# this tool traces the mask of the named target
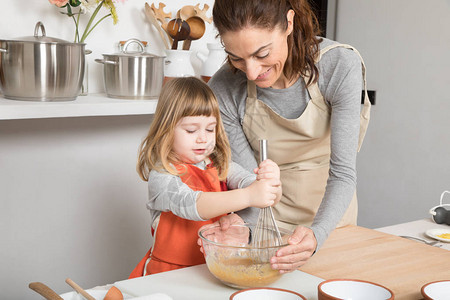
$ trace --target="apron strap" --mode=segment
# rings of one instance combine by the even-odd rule
[[[250,80],[247,80],[247,91],[248,95],[246,95],[250,98],[257,99],[257,91],[255,82]]]
[[[370,112],[371,104],[369,100],[367,89],[366,71],[366,67],[363,59],[358,50],[352,46],[347,44],[332,44],[320,50],[320,51],[315,60],[316,63],[319,62],[323,55],[330,50],[339,47],[341,47],[353,50],[359,57],[361,61],[362,66],[362,70],[364,89],[364,93],[363,108],[361,112],[360,128],[358,148],[358,152],[360,151],[368,126],[370,118]],[[317,82],[308,87],[308,91],[311,97],[318,94],[320,96],[320,92]],[[306,83],[309,79],[309,76],[304,78]]]

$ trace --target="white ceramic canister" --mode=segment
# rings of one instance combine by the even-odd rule
[[[203,62],[200,75],[205,82],[208,82],[209,80],[220,67],[225,63],[227,55],[226,54],[223,47],[220,43],[207,43],[207,47],[209,51],[207,56],[201,52],[197,52],[197,57]]]
[[[184,50],[174,50],[168,49],[164,51],[166,55],[165,61],[164,72],[164,83],[173,78],[179,77],[183,77],[196,76],[191,62],[191,57],[192,51]]]

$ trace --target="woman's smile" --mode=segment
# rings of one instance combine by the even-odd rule
[[[270,76],[270,72],[272,68],[269,68],[268,70],[261,74],[257,77],[256,81],[259,80],[265,80]]]

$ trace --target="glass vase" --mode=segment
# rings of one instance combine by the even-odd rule
[[[88,68],[88,63],[87,59],[85,59],[84,74],[82,82],[80,96],[87,96],[88,94],[88,73],[89,75]]]

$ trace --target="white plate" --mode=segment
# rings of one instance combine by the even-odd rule
[[[103,300],[108,290],[98,290],[90,289],[85,291],[88,293],[97,300]],[[63,294],[59,295],[65,300],[85,300],[85,298],[83,297],[78,293],[74,291]],[[128,299],[133,298],[132,296],[122,293],[124,297],[124,299]]]
[[[447,239],[437,236],[445,233],[450,234],[450,229],[437,228],[435,229],[430,229],[425,232],[427,236],[428,236],[434,239],[439,240],[443,242],[450,242],[450,239]]]

